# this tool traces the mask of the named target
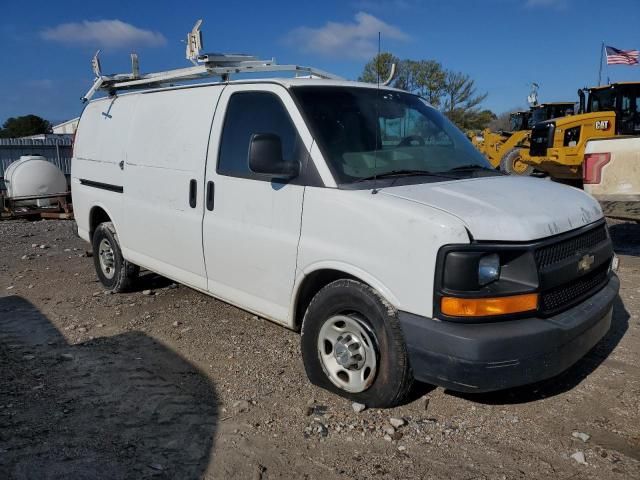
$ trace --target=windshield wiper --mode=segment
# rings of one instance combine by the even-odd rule
[[[453,179],[454,177],[443,175],[439,173],[431,172],[426,170],[406,169],[399,169],[365,177],[354,180],[354,182],[362,182],[377,179],[397,177],[404,176],[429,176],[445,178],[449,179]]]
[[[456,171],[479,170],[496,171],[495,169],[480,165],[476,164],[465,164],[467,165],[463,165],[452,168],[448,170],[445,171],[449,172]]]
[[[474,164],[469,164],[465,165],[461,165],[445,171],[446,172],[460,172],[480,170],[486,171],[493,172],[497,174],[504,174],[504,173],[496,169],[480,165]]]

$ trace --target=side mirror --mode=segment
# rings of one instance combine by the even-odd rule
[[[258,133],[252,135],[249,146],[248,158],[249,168],[253,173],[269,178],[276,179],[290,179],[299,175],[300,166],[299,162],[288,162],[283,159],[281,139],[278,135],[267,133]]]

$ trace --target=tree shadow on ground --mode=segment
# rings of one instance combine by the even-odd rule
[[[171,349],[141,332],[134,332],[92,340],[71,346],[50,321],[24,298],[12,296],[0,298],[0,440],[0,478],[29,479],[62,479],[201,478],[211,460],[218,417],[218,403],[214,386],[203,373]]]
[[[597,369],[599,365],[609,357],[628,329],[629,314],[619,296],[614,303],[611,328],[602,340],[584,357],[563,373],[553,378],[533,384],[500,391],[480,394],[466,393],[447,391],[451,395],[466,399],[477,403],[493,405],[508,404],[518,404],[532,402],[564,393],[579,385],[585,378]]]

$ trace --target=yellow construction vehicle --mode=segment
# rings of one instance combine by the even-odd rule
[[[484,149],[489,149],[488,146],[495,145],[511,135],[511,133],[524,130],[529,130],[529,126],[530,110],[524,111],[517,111],[510,113],[509,123],[510,127],[508,131],[500,130],[494,133],[490,128],[486,128],[480,132],[476,131],[470,131],[466,133],[476,147],[482,151]],[[493,165],[496,167],[499,165]]]
[[[585,147],[588,140],[630,135],[640,135],[640,82],[625,82],[596,87],[579,91],[580,101],[579,113],[570,117],[553,119],[534,125],[531,135],[529,155],[523,157],[523,161],[533,168],[546,172],[552,177],[565,180],[582,180],[582,165]]]
[[[506,154],[525,145],[524,142],[529,134],[529,125],[530,111],[517,111],[510,114],[510,130],[493,132],[488,128],[482,131],[480,135],[473,138],[472,142],[487,158],[494,168],[504,169],[502,161]],[[519,174],[521,170],[529,168],[528,164],[518,163],[512,165],[513,173]]]
[[[533,172],[534,168],[524,161],[528,157],[530,130],[532,125],[539,122],[573,113],[574,109],[574,102],[554,102],[541,104],[531,107],[530,111],[520,111],[512,113],[510,117],[510,131],[493,132],[489,129],[485,129],[480,136],[472,139],[474,144],[487,158],[493,166],[508,174],[519,175],[529,175]]]

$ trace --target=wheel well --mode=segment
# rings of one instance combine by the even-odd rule
[[[351,279],[361,281],[361,280],[349,274],[338,270],[325,269],[313,272],[304,279],[302,285],[299,287],[296,302],[294,325],[298,331],[301,327],[303,318],[310,303],[314,296],[323,288],[327,285],[339,279]]]
[[[105,210],[100,207],[93,207],[90,212],[89,225],[89,234],[91,239],[94,232],[97,227],[102,223],[112,221],[108,215]]]

